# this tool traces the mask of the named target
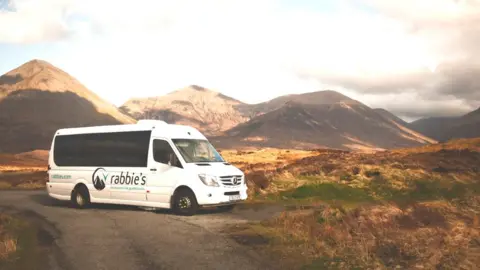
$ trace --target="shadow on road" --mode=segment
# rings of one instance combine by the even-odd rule
[[[161,214],[175,215],[172,210],[168,209],[164,209],[146,210],[140,207],[127,205],[111,204],[96,203],[91,205],[87,208],[92,209],[100,210],[129,211],[137,211],[141,212],[145,211],[149,211]],[[30,196],[31,200],[43,206],[49,207],[70,208],[75,209],[69,201],[63,201],[52,198],[45,194],[32,194]],[[226,211],[216,208],[207,208],[203,209],[200,209],[196,215],[201,215],[221,213]]]

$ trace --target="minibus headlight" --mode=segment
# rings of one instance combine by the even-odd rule
[[[203,174],[198,174],[199,178],[205,185],[210,186],[218,187],[219,185],[218,181],[217,180],[216,176],[214,176]]]

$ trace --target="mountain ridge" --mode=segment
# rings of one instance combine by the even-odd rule
[[[49,149],[55,131],[60,128],[96,125],[103,125],[129,123],[135,123],[136,120],[123,114],[113,105],[103,100],[96,94],[88,89],[76,79],[64,71],[43,60],[34,59],[0,76],[0,132],[2,136],[0,143],[0,152],[15,153],[37,150],[44,150]]]
[[[173,123],[191,125],[202,130],[208,135],[219,134],[225,130],[234,126],[241,122],[246,121],[247,117],[236,108],[246,104],[221,93],[196,85],[191,85],[183,88],[178,89],[161,96],[145,98],[136,98],[130,99],[120,107],[121,111],[137,119],[146,117],[148,118],[161,119]]]
[[[285,147],[333,147],[341,149],[371,148],[369,149],[416,146],[422,144],[435,143],[436,141],[408,128],[404,121],[385,110],[380,113],[359,102],[333,90],[326,90],[281,96],[268,101],[255,104],[247,104],[229,97],[219,99],[220,93],[198,86],[189,86],[161,96],[137,100],[132,99],[123,106],[124,110],[134,117],[142,117],[151,112],[157,117],[170,123],[191,124],[215,140],[218,145],[228,147],[255,145],[274,147],[280,146]],[[228,125],[220,125],[212,118],[204,118],[205,112],[202,108],[206,99],[208,104],[207,108],[212,108],[209,115],[222,115],[226,107],[229,114],[224,115],[235,119]],[[195,111],[195,117],[185,114],[191,111]],[[227,106],[222,110],[218,104]],[[211,132],[213,126],[215,132]]]
[[[261,147],[304,148],[332,147],[338,149],[385,149],[399,147],[417,146],[423,144],[435,143],[436,141],[410,129],[396,122],[386,118],[362,103],[339,94],[333,96],[342,98],[322,99],[316,104],[312,98],[312,94],[317,97],[332,96],[332,91],[308,93],[304,96],[298,95],[291,99],[287,96],[280,99],[283,104],[279,108],[257,115],[248,121],[237,126],[225,132],[225,136],[218,136],[213,140],[222,148],[247,146],[249,144]]]
[[[409,124],[410,128],[440,141],[447,141],[452,139],[480,137],[480,108],[477,109],[457,117],[432,117],[419,119]]]
[[[53,128],[75,126],[132,123],[141,118],[160,119],[172,123],[190,125],[199,129],[208,137],[228,146],[248,144],[258,144],[274,147],[287,145],[291,147],[327,147],[355,149],[367,148],[374,149],[422,145],[437,142],[410,129],[401,119],[385,110],[372,109],[360,102],[333,90],[326,90],[280,96],[265,102],[248,104],[218,92],[199,85],[190,85],[156,97],[131,98],[121,106],[117,107],[103,100],[66,72],[42,60],[34,59],[8,72],[0,78],[0,125],[8,135],[10,144],[0,144],[0,151],[13,151],[9,145],[17,145],[32,138],[25,135],[15,139],[16,133],[29,134],[30,129],[42,140],[24,151],[49,148]]]

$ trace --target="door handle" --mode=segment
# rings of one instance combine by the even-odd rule
[[[157,169],[155,168],[150,168],[150,171],[157,171]]]

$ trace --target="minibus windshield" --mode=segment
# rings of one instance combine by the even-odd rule
[[[190,139],[171,139],[181,154],[184,159],[187,163],[206,162],[225,162],[221,156],[216,150],[210,143],[210,142],[206,140]]]

